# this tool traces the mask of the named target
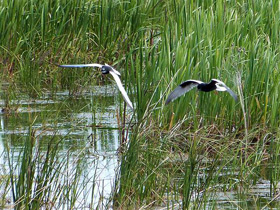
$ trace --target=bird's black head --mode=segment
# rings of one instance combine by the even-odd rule
[[[102,74],[108,74],[110,70],[111,71],[112,70],[110,66],[107,66],[103,65],[101,69]]]

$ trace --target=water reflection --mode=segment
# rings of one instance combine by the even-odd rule
[[[59,92],[54,95],[47,93],[39,99],[33,100],[23,96],[17,100],[10,101],[10,106],[16,108],[8,113],[0,113],[0,156],[1,154],[0,163],[4,168],[8,169],[7,160],[5,153],[5,144],[9,145],[10,151],[16,157],[25,145],[25,137],[30,133],[29,126],[31,125],[40,142],[40,147],[46,150],[50,139],[54,135],[62,140],[59,150],[59,154],[72,154],[72,161],[83,152],[85,155],[83,174],[83,181],[79,184],[88,183],[83,186],[84,192],[79,195],[80,203],[86,206],[102,206],[100,200],[109,196],[113,185],[115,172],[117,165],[117,160],[116,153],[119,143],[119,136],[118,123],[116,114],[118,109],[119,99],[117,90],[113,87],[107,85],[103,87],[97,86],[92,87],[90,91],[85,91],[81,95],[73,97],[69,97],[68,91]],[[5,107],[5,100],[0,100],[0,105]],[[94,198],[94,204],[90,198]],[[1,171],[0,176],[5,174]],[[90,194],[93,190],[94,195]]]

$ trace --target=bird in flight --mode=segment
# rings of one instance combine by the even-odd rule
[[[192,89],[196,87],[198,91],[209,92],[214,90],[219,91],[226,91],[233,97],[235,101],[238,101],[238,98],[236,94],[227,86],[221,81],[216,79],[212,79],[209,83],[205,83],[201,81],[197,80],[189,80],[185,81],[182,83],[170,93],[165,103],[165,105],[169,104],[169,103],[188,92]]]
[[[72,68],[76,68],[91,67],[95,68],[93,67],[101,68],[102,75],[103,74],[108,74],[110,73],[113,77],[124,99],[129,107],[133,110],[133,106],[132,103],[129,98],[126,91],[125,90],[123,86],[119,77],[121,74],[115,69],[111,66],[107,64],[104,65],[100,64],[94,63],[92,64],[82,64],[64,65],[58,65],[59,67]]]

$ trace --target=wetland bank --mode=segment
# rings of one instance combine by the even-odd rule
[[[279,209],[279,98],[279,44],[280,5],[279,1],[248,1],[242,0],[230,1],[212,0],[208,1],[192,0],[143,1],[87,0],[72,1],[60,0],[29,1],[25,0],[1,0],[0,5],[0,50],[1,88],[0,193],[0,208],[31,209],[180,209]],[[208,81],[212,78],[222,79],[238,96],[237,104],[228,94],[217,93],[190,92],[167,106],[163,105],[169,93],[182,82],[189,79]],[[90,69],[60,69],[57,64],[79,64],[84,63],[107,63],[120,71],[122,82],[133,104],[134,112],[128,109],[113,82],[98,71]]]

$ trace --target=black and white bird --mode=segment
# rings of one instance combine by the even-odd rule
[[[165,103],[165,105],[169,104],[169,103],[186,93],[192,89],[196,87],[198,91],[209,92],[214,90],[219,91],[226,91],[233,97],[236,102],[238,99],[237,95],[227,86],[221,81],[216,79],[212,79],[209,83],[205,83],[201,81],[197,80],[189,80],[185,81],[172,91],[168,97]]]
[[[64,65],[58,65],[59,67],[74,68],[92,67],[92,68],[96,67],[101,68],[102,75],[103,74],[108,74],[110,73],[113,77],[124,99],[129,107],[133,110],[133,106],[132,103],[129,98],[126,91],[125,90],[123,86],[119,77],[120,76],[121,76],[120,72],[119,72],[111,66],[107,64],[104,65],[100,64],[94,63],[92,64],[82,64]]]

